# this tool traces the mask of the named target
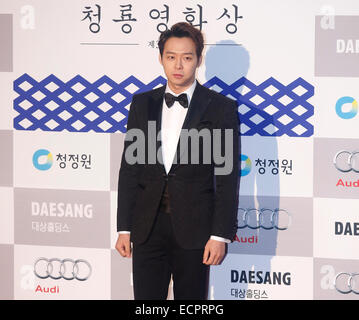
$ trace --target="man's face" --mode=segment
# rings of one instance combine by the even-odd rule
[[[183,91],[190,86],[195,79],[196,68],[200,65],[202,56],[198,59],[196,52],[196,46],[192,39],[187,37],[180,38],[176,37],[171,37],[166,42],[164,48],[162,57],[159,55],[160,63],[163,65],[164,71],[167,77],[170,88],[176,93]]]

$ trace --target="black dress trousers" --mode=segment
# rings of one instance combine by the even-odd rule
[[[133,274],[134,296],[135,300],[166,300],[168,293],[170,280],[172,274],[173,284],[174,300],[206,300],[208,289],[209,266],[203,264],[203,257],[204,249],[198,249],[190,250],[181,248],[175,238],[171,221],[171,216],[169,199],[166,185],[165,189],[157,215],[150,234],[147,240],[141,244],[133,245]]]

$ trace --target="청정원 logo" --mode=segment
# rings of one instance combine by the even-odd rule
[[[346,96],[339,98],[336,104],[335,108],[337,115],[343,119],[351,119],[355,117],[358,112],[358,103],[354,98],[347,96]],[[343,111],[343,106],[347,104],[351,104],[351,109],[348,111]]]
[[[252,163],[249,157],[243,154],[241,156],[241,163],[244,162],[245,164],[244,168],[241,169],[241,175],[242,177],[248,175],[250,173],[252,165]]]
[[[38,149],[34,154],[32,160],[34,167],[39,170],[44,171],[50,169],[53,163],[53,158],[51,152],[45,149]],[[46,162],[42,161],[46,158]]]

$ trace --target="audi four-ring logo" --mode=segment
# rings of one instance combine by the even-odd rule
[[[256,229],[261,228],[269,230],[274,228],[280,230],[284,230],[288,229],[291,224],[292,218],[290,214],[287,210],[281,209],[276,209],[274,210],[266,208],[259,209],[251,208],[247,209],[243,208],[238,208],[238,215],[243,217],[240,219],[239,217],[238,229],[247,227],[251,229]],[[279,215],[285,215],[287,218],[287,224],[279,226]],[[255,221],[255,224],[252,222]]]
[[[339,272],[334,279],[334,285],[337,291],[344,294],[348,294],[352,292],[356,294],[359,294],[359,273],[355,273]]]
[[[34,264],[34,272],[37,277],[43,279],[50,278],[56,280],[60,279],[71,280],[76,279],[80,281],[84,281],[88,279],[92,272],[92,268],[90,264],[86,260],[80,259],[76,260],[70,259],[62,259],[54,258],[48,259],[41,256]]]
[[[346,172],[355,171],[353,172],[359,173],[359,151],[355,151],[351,152],[349,151],[343,150],[336,153],[333,161],[334,165],[337,169],[338,170],[342,172]],[[344,158],[343,159],[342,161],[338,161],[340,157],[340,159]]]

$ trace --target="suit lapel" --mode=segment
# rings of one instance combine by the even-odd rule
[[[189,107],[181,130],[188,130],[196,127],[196,125],[200,120],[207,107],[211,100],[211,99],[206,90],[198,81],[193,93]],[[171,166],[170,173],[174,170],[180,165],[180,161],[181,157],[185,150],[180,150],[180,138],[177,144],[177,148],[175,156],[176,162]]]
[[[197,123],[199,122],[209,103],[210,103],[211,99],[206,90],[202,85],[197,82],[197,84],[193,93],[189,107],[184,122],[182,126],[182,130],[187,129],[195,128]],[[163,96],[165,92],[166,84],[156,90],[150,97],[148,116],[148,121],[156,121],[156,138],[161,128],[162,118],[162,114]],[[174,170],[179,166],[181,157],[185,150],[180,151],[180,139],[177,144],[177,148],[175,156],[176,162],[171,166],[170,173]],[[166,173],[164,165],[157,161],[158,166],[161,172]],[[156,149],[157,151],[162,147],[161,141],[156,141]],[[162,156],[162,153],[159,154]]]
[[[163,98],[166,86],[167,85],[164,85],[156,90],[150,97],[148,115],[148,121],[154,121],[156,122],[156,159],[157,157],[157,152],[161,147],[161,141],[157,139],[158,134],[161,128],[162,116],[162,112]],[[157,161],[156,162],[158,166],[158,167],[161,172],[165,173],[165,170],[164,165]],[[162,153],[160,153],[160,156],[162,156]]]

